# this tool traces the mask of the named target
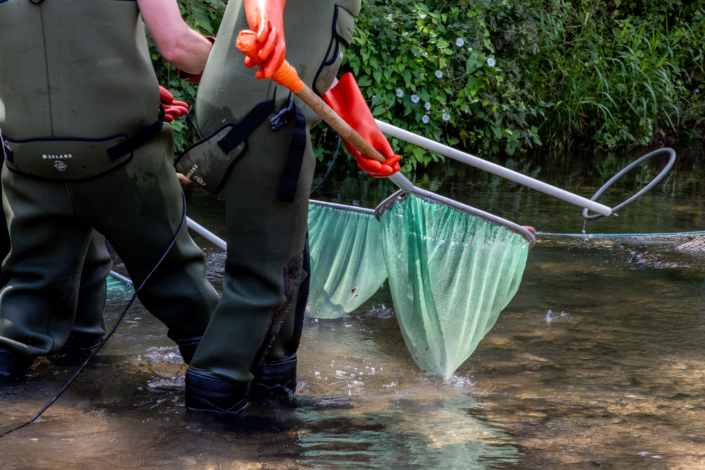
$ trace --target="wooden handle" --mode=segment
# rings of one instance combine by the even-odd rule
[[[334,111],[317,95],[307,86],[304,84],[302,90],[295,94],[328,124],[346,141],[359,150],[361,154],[367,158],[375,160],[382,164],[387,160],[364,139]]]

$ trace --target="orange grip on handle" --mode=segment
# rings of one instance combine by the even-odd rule
[[[303,89],[304,85],[297,73],[294,67],[290,65],[286,60],[281,67],[273,74],[272,79],[277,83],[288,88],[297,94]],[[256,34],[254,31],[244,30],[239,33],[236,44],[237,48],[259,66],[264,65],[264,62],[259,58],[258,53],[259,48],[256,41]]]

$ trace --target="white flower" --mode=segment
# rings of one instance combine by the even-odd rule
[[[470,46],[468,49],[468,52],[472,52],[473,50],[472,46],[471,48]]]
[[[414,93],[411,97],[411,101],[415,104],[419,102],[420,100],[419,96],[415,94]]]
[[[455,43],[457,47],[463,47],[463,46],[465,43],[463,39],[461,38],[457,38]]]
[[[397,89],[396,94],[397,97],[402,98],[404,96],[404,92],[400,89]]]
[[[424,115],[422,118],[422,122],[425,124],[428,124],[430,121],[430,119],[428,115]]]
[[[496,61],[492,58],[488,58],[490,59],[487,59],[487,65],[490,67],[494,67],[496,65]]]
[[[435,73],[436,78],[441,79],[443,76],[443,74],[441,70],[437,70]]]
[[[420,19],[425,19],[427,15],[426,13],[420,13],[419,16]]]
[[[448,121],[451,119],[451,115],[449,113],[445,112],[444,112],[442,116],[443,121],[447,122]]]
[[[431,104],[430,102],[426,102],[425,104],[425,108],[428,112],[431,108]]]

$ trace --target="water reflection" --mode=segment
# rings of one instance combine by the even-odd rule
[[[447,381],[423,376],[411,360],[398,327],[387,288],[355,312],[337,321],[307,321],[300,353],[299,407],[271,412],[252,406],[239,421],[184,411],[182,365],[162,326],[138,304],[106,347],[73,386],[39,423],[0,439],[2,468],[313,468],[446,468],[450,469],[523,468],[702,468],[705,457],[705,339],[704,302],[705,256],[676,251],[673,243],[649,239],[591,240],[543,236],[532,250],[520,291],[470,359]],[[461,165],[454,164],[416,175],[418,185],[547,232],[577,232],[583,227],[578,208]],[[678,171],[644,200],[625,210],[618,218],[588,224],[588,231],[622,233],[703,230],[705,189],[696,154],[679,151]],[[27,380],[0,386],[0,424],[8,426],[28,419],[65,383],[79,363],[57,356],[38,362]],[[628,162],[626,158],[598,154],[595,168],[578,155],[527,156],[503,163],[587,196]],[[357,172],[339,168],[325,184],[317,198],[373,207],[394,189],[388,182],[361,177]],[[189,216],[224,236],[223,201],[201,192],[188,191]],[[634,173],[604,199],[614,205],[661,169],[657,162]],[[208,276],[218,289],[222,284],[223,253],[196,237],[208,256]],[[106,309],[106,323],[112,324],[124,301],[112,298]]]

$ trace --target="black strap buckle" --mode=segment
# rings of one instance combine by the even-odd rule
[[[272,131],[276,131],[285,126],[289,124],[292,120],[296,118],[296,106],[293,101],[289,101],[288,106],[283,109],[274,117],[270,120],[270,124]]]

